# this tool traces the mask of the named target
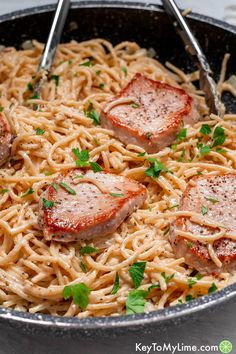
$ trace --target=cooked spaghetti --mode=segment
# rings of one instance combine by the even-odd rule
[[[59,46],[50,80],[42,86],[42,99],[32,98],[32,85],[42,51],[43,45],[33,40],[32,48],[18,51],[14,48],[6,48],[0,52],[0,105],[4,108],[3,113],[9,121],[15,137],[12,148],[12,156],[0,173],[0,243],[0,299],[2,306],[28,312],[81,317],[125,314],[125,304],[129,293],[134,289],[129,270],[133,262],[146,262],[144,277],[139,289],[147,290],[153,285],[158,285],[148,292],[144,311],[148,312],[177,304],[207,294],[216,288],[220,289],[235,281],[235,274],[221,273],[217,276],[200,276],[184,263],[184,258],[176,259],[168,239],[170,226],[177,216],[185,216],[187,212],[177,211],[179,201],[188,181],[199,173],[212,175],[234,171],[236,167],[236,115],[226,114],[223,121],[216,116],[209,117],[203,94],[193,83],[198,80],[198,71],[186,74],[168,62],[165,67],[150,56],[150,52],[139,47],[136,43],[124,42],[114,46],[101,38],[79,43],[73,41]],[[147,187],[148,197],[143,208],[136,211],[124,222],[115,233],[105,237],[67,244],[45,241],[38,225],[38,202],[41,194],[60,172],[76,167],[72,147],[89,151],[91,160],[100,164],[105,170],[138,180]],[[222,151],[211,151],[207,154],[200,154],[198,144],[202,121],[187,129],[187,137],[178,143],[155,154],[143,156],[141,148],[133,145],[124,146],[111,132],[94,124],[106,102],[120,91],[137,72],[142,73],[155,80],[160,80],[175,86],[180,86],[197,101],[199,113],[204,116],[206,125],[223,127],[227,138]],[[88,306],[83,310],[70,299],[63,299],[63,290],[66,285],[84,283],[91,289]],[[148,165],[147,157],[155,157],[174,173],[163,173],[157,178],[147,177],[144,173]],[[227,62],[230,56],[226,55],[223,63],[218,89],[221,94],[225,89],[235,95],[236,91],[230,81],[225,81]],[[100,250],[94,254],[81,254],[80,248],[88,245]],[[112,291],[117,273],[119,277],[119,290],[113,295]],[[40,105],[37,111],[31,109],[33,103]],[[190,217],[197,219],[202,217],[190,212]],[[213,239],[223,235],[221,228]],[[214,260],[214,252],[210,246],[209,251]],[[203,141],[207,142],[210,136],[205,136]],[[212,220],[203,219],[210,225]],[[190,239],[198,236],[189,234]]]

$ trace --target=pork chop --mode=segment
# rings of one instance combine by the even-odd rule
[[[91,170],[84,171],[76,169],[60,175],[47,189],[42,196],[39,205],[39,224],[43,230],[45,239],[63,242],[67,242],[90,238],[90,237],[107,235],[115,231],[126,217],[143,204],[146,198],[146,188],[139,183],[123,176],[120,176],[106,172],[99,172],[95,173]]]
[[[188,184],[181,201],[180,210],[187,211],[194,211],[210,219],[223,226],[228,234],[232,233],[236,231],[236,174],[226,174],[215,176],[200,176],[196,177]],[[222,263],[221,269],[214,263],[208,251],[207,242],[192,241],[181,236],[176,235],[176,230],[180,230],[189,232],[195,235],[213,235],[219,231],[219,228],[215,228],[201,225],[192,221],[188,218],[184,217],[179,217],[174,224],[173,229],[170,235],[170,241],[177,257],[184,257],[187,264],[196,269],[203,274],[211,273],[216,274],[222,271],[230,271],[236,268],[236,242],[229,238],[223,237],[213,242],[213,248],[217,257]]]
[[[2,166],[7,160],[10,155],[11,147],[12,136],[9,124],[2,113],[0,113],[0,166]]]
[[[149,153],[154,153],[169,145],[173,142],[184,123],[189,124],[195,123],[199,117],[192,98],[181,89],[169,85],[164,83],[152,80],[140,74],[136,74],[132,80],[128,84],[120,93],[105,106],[101,114],[101,125],[105,128],[113,130],[116,137],[125,144],[134,144],[143,148]]]

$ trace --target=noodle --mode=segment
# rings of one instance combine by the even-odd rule
[[[235,136],[236,132],[235,115],[229,114],[222,120],[215,116],[207,116],[208,111],[202,92],[196,89],[194,82],[199,76],[198,71],[188,75],[169,62],[166,68],[157,61],[147,56],[147,51],[139,47],[136,43],[124,42],[114,46],[101,38],[79,43],[73,41],[59,46],[52,71],[58,82],[52,77],[43,85],[41,98],[30,99],[31,94],[28,83],[33,83],[43,45],[33,40],[33,49],[18,51],[14,48],[5,48],[0,55],[0,105],[4,107],[3,113],[8,120],[15,136],[10,160],[0,172],[0,186],[3,191],[0,195],[0,299],[2,306],[29,312],[78,317],[118,315],[125,313],[125,302],[129,292],[133,287],[128,269],[136,261],[146,261],[146,269],[140,289],[146,290],[158,282],[160,287],[148,295],[146,312],[175,305],[189,294],[194,298],[206,294],[213,283],[220,289],[233,282],[236,274],[225,273],[214,276],[205,276],[190,288],[189,281],[196,273],[184,264],[184,258],[176,259],[168,239],[170,224],[178,217],[188,217],[201,224],[218,227],[214,235],[200,236],[210,243],[208,248],[212,260],[220,267],[220,262],[210,244],[222,236],[235,239],[235,235],[228,234],[211,220],[193,212],[168,210],[178,204],[189,179],[198,174],[216,174],[234,172],[236,167]],[[45,241],[37,222],[39,196],[59,173],[76,167],[72,148],[87,149],[93,162],[98,162],[107,171],[137,179],[147,187],[148,197],[143,208],[136,211],[124,221],[117,231],[106,237],[66,244]],[[211,127],[217,125],[224,128],[227,136],[223,154],[215,151],[205,155],[199,155],[197,144],[201,122],[187,128],[187,138],[173,149],[168,147],[153,155],[137,156],[144,149],[133,145],[124,146],[110,131],[97,126],[86,112],[92,107],[97,112],[126,85],[138,71],[155,80],[159,80],[184,89],[197,101],[200,112]],[[65,285],[83,283],[91,288],[88,307],[83,311],[70,300],[64,301],[62,293]],[[156,158],[172,170],[173,174],[162,174],[156,179],[150,179],[144,173],[148,156]],[[235,90],[225,80],[228,55],[223,62],[218,88],[220,92],[227,90],[236,95]],[[80,255],[80,248],[88,245],[98,248],[100,253]],[[117,271],[120,278],[120,287],[116,295],[111,293]],[[92,182],[104,193],[103,187],[93,180],[78,178],[75,183]],[[180,236],[199,240],[200,235],[179,231]],[[115,105],[134,101],[132,97],[111,102],[109,108]],[[38,104],[40,108],[37,112],[31,109],[32,102]],[[44,131],[40,136],[35,133],[37,129]],[[172,277],[167,283],[163,275]],[[86,274],[81,267],[81,261],[86,269]],[[34,192],[27,194],[31,187]]]

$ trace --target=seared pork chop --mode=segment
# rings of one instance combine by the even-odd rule
[[[7,121],[3,115],[4,114],[0,113],[0,166],[2,166],[7,160],[10,155],[11,147],[12,135],[10,129],[10,127]]]
[[[192,99],[182,89],[176,88],[164,83],[152,80],[140,74],[136,74],[132,80],[128,84],[120,93],[106,105],[101,115],[101,124],[103,127],[114,131],[116,137],[126,144],[134,144],[143,148],[150,153],[154,153],[171,144],[175,139],[183,123],[192,124],[197,121],[199,117]]]
[[[224,227],[228,235],[236,231],[236,175],[232,174],[226,174],[215,176],[201,176],[193,178],[186,188],[181,200],[180,210],[187,211],[193,211],[198,213]],[[189,232],[195,235],[213,235],[220,230],[217,228],[201,225],[192,221],[188,218],[184,217],[179,217],[176,221],[172,232],[170,236],[170,241],[177,257],[184,257],[187,264],[196,269],[203,274],[211,273],[214,274],[224,271],[230,271],[236,268],[236,242],[229,238],[223,237],[215,241],[212,246],[217,257],[222,263],[221,269],[214,263],[208,251],[207,242],[192,241],[181,236],[176,235],[176,230],[180,230]]]
[[[39,224],[43,230],[45,239],[63,242],[75,241],[80,239],[84,239],[96,236],[101,236],[106,235],[115,231],[126,217],[143,204],[146,198],[146,190],[144,186],[137,182],[123,176],[120,176],[106,172],[100,172],[94,173],[91,169],[85,172],[77,169],[60,175],[47,189],[42,196],[39,205]]]

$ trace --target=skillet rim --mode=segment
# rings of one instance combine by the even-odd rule
[[[64,330],[76,329],[85,331],[92,330],[103,330],[115,328],[121,328],[133,326],[131,328],[142,326],[153,323],[158,324],[166,323],[168,321],[179,319],[197,312],[205,310],[211,310],[215,307],[236,298],[236,283],[231,285],[210,295],[203,296],[189,302],[160,310],[142,314],[128,315],[130,316],[123,315],[115,317],[92,317],[81,319],[74,317],[60,317],[38,313],[36,314],[0,307],[0,321],[8,321],[13,324],[27,324],[42,328],[60,328]],[[99,0],[97,1],[92,0],[88,1],[73,2],[70,9],[81,8],[112,8],[141,10],[163,12],[162,7],[156,4],[148,3],[146,4],[137,2],[127,3],[120,1]],[[55,4],[47,4],[49,5],[37,6],[12,12],[0,16],[0,24],[6,21],[13,21],[18,18],[51,11],[55,9]],[[236,27],[220,20],[207,16],[195,13],[192,13],[189,17],[199,22],[203,22],[209,25],[217,27],[230,32],[236,35]]]

